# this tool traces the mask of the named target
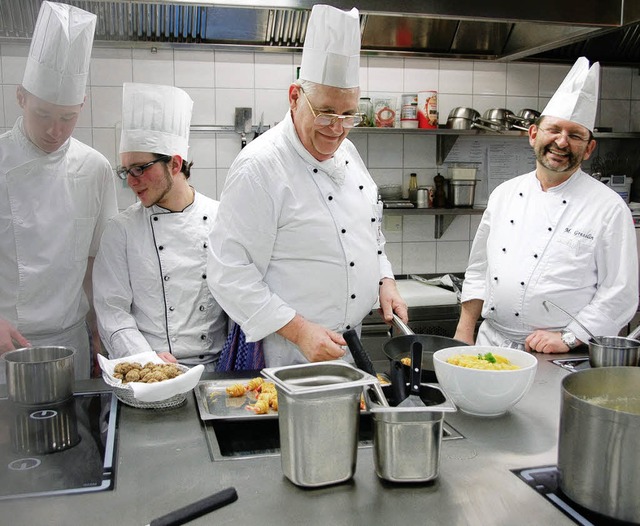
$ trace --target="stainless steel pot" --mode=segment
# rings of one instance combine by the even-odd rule
[[[589,360],[591,367],[630,366],[640,366],[640,341],[631,338],[619,337],[612,337],[600,336],[598,340],[602,343],[596,343],[593,339],[589,341]]]
[[[637,477],[640,472],[640,449],[637,444],[640,433],[640,368],[630,367],[606,367],[581,371],[566,376],[562,382],[562,396],[558,452],[559,483],[563,492],[577,503],[589,509],[613,518],[636,523],[640,521],[640,507],[638,501]]]
[[[480,113],[473,108],[461,107],[456,107],[450,111],[447,121],[446,127],[450,129],[456,129],[461,130],[478,128],[479,129],[483,129],[489,131],[496,131],[495,129],[484,125],[480,121]]]
[[[6,363],[7,390],[9,399],[18,403],[33,405],[48,404],[62,401],[73,395],[74,381],[74,360],[75,350],[67,347],[43,346],[23,348],[8,352],[4,356]]]
[[[514,129],[524,131],[528,131],[528,124],[525,128],[518,120],[518,119],[512,111],[504,108],[493,108],[485,111],[482,118],[479,121],[489,126],[495,131],[502,131]]]

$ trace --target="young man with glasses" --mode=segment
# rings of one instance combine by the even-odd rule
[[[289,87],[289,111],[282,122],[244,148],[229,170],[222,197],[217,221],[212,234],[208,280],[213,293],[232,319],[239,323],[249,342],[262,340],[267,367],[342,358],[345,354],[342,332],[359,326],[379,298],[386,320],[391,320],[393,311],[407,320],[407,307],[397,291],[391,266],[385,255],[381,224],[382,207],[377,198],[377,189],[355,147],[346,138],[351,128],[358,123],[360,30],[357,9],[347,13],[331,7],[315,5],[309,21],[299,80]]]
[[[183,90],[169,86],[125,83],[123,90],[123,126],[120,147],[121,166],[117,170],[118,177],[126,181],[139,200],[109,222],[101,241],[94,272],[94,301],[101,338],[110,358],[118,358],[147,351],[155,351],[165,362],[191,365],[202,364],[212,371],[227,333],[227,317],[210,293],[206,280],[206,266],[208,239],[216,216],[218,202],[198,193],[189,184],[191,163],[187,162],[189,131],[193,102]]]
[[[535,124],[529,128],[529,141],[536,155],[536,170],[506,182],[492,193],[474,241],[462,291],[462,312],[455,338],[474,344],[474,327],[481,314],[485,319],[479,330],[476,344],[506,346],[547,353],[564,353],[589,340],[589,335],[580,325],[560,310],[542,302],[551,301],[567,311],[595,335],[615,336],[635,314],[638,300],[638,264],[634,226],[629,208],[618,194],[581,170],[581,161],[589,159],[596,146],[593,134],[598,96],[599,64],[590,67],[585,57],[577,61]]]
[[[60,3],[42,2],[27,59],[22,85],[17,87],[17,100],[23,112],[12,129],[0,137],[0,355],[19,347],[34,346],[64,346],[75,348],[74,369],[77,379],[89,378],[92,368],[92,350],[97,353],[99,340],[91,307],[91,272],[99,241],[108,219],[117,213],[115,186],[111,166],[104,156],[92,148],[71,137],[84,105],[96,16],[81,9]],[[5,374],[4,364],[0,363],[0,382]]]

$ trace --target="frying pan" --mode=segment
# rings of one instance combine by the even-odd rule
[[[394,337],[384,344],[383,349],[386,356],[393,362],[394,360],[399,361],[403,358],[410,357],[412,343],[418,341],[423,345],[422,363],[421,383],[437,382],[433,361],[433,354],[438,350],[449,347],[466,346],[469,345],[456,339],[435,335],[415,334],[401,319],[394,315],[393,325],[404,335]],[[405,375],[408,381],[410,371],[410,367],[404,366]]]

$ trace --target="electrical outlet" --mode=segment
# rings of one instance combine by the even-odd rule
[[[384,215],[384,231],[389,232],[401,232],[402,228],[402,216],[398,215]]]

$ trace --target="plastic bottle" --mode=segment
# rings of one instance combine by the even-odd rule
[[[409,199],[414,205],[417,205],[417,192],[418,188],[417,173],[410,173],[409,190]]]

